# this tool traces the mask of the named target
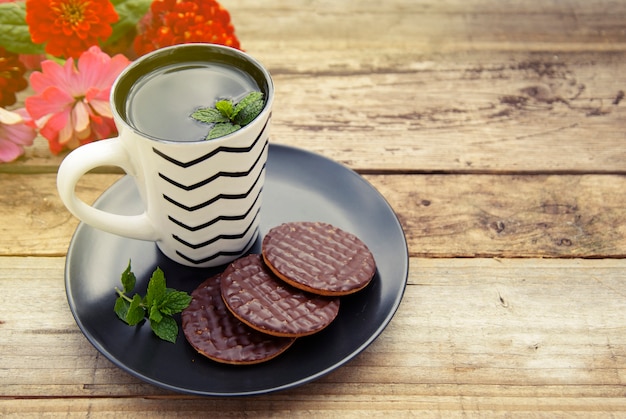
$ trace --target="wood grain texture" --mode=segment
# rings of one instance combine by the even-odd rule
[[[371,1],[274,1],[261,3],[244,0],[224,3],[231,13],[244,49],[266,65],[274,77],[276,92],[272,141],[303,147],[321,153],[361,171],[376,170],[482,172],[625,172],[626,147],[623,122],[626,118],[626,32],[622,23],[626,18],[626,5],[608,0],[588,2],[580,0],[557,1],[497,2],[492,0],[415,2],[399,0],[383,4]],[[0,172],[55,171],[63,156],[52,156],[42,138],[19,162],[0,166]]]
[[[528,176],[516,175],[499,176],[485,175],[427,175],[419,176],[373,175],[367,177],[383,194],[396,211],[405,230],[411,255],[431,257],[612,257],[621,258],[626,255],[626,196],[623,192],[626,187],[626,177],[622,175],[587,175],[583,176],[545,175]]]
[[[390,202],[405,229],[410,255],[409,282],[399,311],[382,335],[352,362],[313,383],[284,392],[248,398],[202,398],[172,393],[141,381],[119,369],[91,346],[78,328],[68,308],[63,282],[65,255],[78,221],[62,206],[56,192],[56,172],[64,154],[53,156],[42,137],[16,162],[0,165],[0,368],[0,416],[14,418],[65,417],[151,417],[472,418],[612,418],[626,417],[626,104],[626,2],[611,0],[498,1],[494,0],[360,0],[222,0],[231,15],[243,48],[269,67],[276,87],[271,141],[315,151],[358,171]],[[118,168],[105,167],[82,178],[78,193],[89,204],[122,175]]]
[[[532,52],[461,52],[431,55],[418,51],[393,49],[382,54],[378,51],[317,51],[299,50],[292,56],[279,50],[263,52],[261,56],[273,75],[276,90],[271,137],[273,142],[297,146],[320,153],[362,172],[387,171],[482,173],[563,173],[626,173],[626,136],[623,123],[626,119],[626,102],[621,99],[626,88],[626,55],[622,52],[588,53]],[[18,173],[55,172],[64,155],[51,156],[45,140],[41,139],[17,162],[0,166],[0,172]]]
[[[26,256],[31,255],[64,256],[74,231],[78,225],[78,220],[72,216],[62,203],[56,190],[56,174],[35,175],[0,174],[0,221],[0,255],[19,255]],[[79,181],[76,191],[78,196],[90,205],[121,175],[88,175]]]
[[[460,417],[469,412],[503,415],[548,417],[557,414],[585,417],[626,413],[625,385],[626,375],[626,323],[623,285],[626,280],[626,260],[460,259],[411,259],[409,284],[397,315],[379,339],[352,362],[314,383],[284,392],[242,399],[182,397],[141,382],[117,368],[99,354],[79,332],[68,309],[63,286],[63,258],[33,258],[3,257],[0,267],[0,282],[6,298],[0,309],[0,383],[0,414],[31,415],[50,413],[113,415],[123,411],[141,416],[153,414],[194,416],[194,412],[223,413],[226,418],[253,411],[259,417],[298,415],[314,417],[332,417],[340,412],[350,418],[370,413],[377,417],[391,414],[401,418],[417,414]],[[39,287],[23,287],[28,281],[36,281]],[[14,278],[17,268],[25,276]]]
[[[626,109],[620,98],[626,86],[624,53],[591,54],[586,56],[554,53],[461,53],[432,58],[405,52],[370,61],[350,62],[341,57],[324,75],[319,68],[311,72],[286,68],[276,71],[277,97],[272,137],[274,141],[304,147],[321,153],[361,171],[386,170],[429,172],[507,173],[514,172],[624,172],[626,155],[625,138],[622,121],[626,120]],[[316,56],[301,61],[320,63]]]
[[[616,258],[626,256],[626,175],[610,175],[560,176],[556,175],[365,175],[366,179],[382,194],[396,212],[405,231],[411,256],[431,257],[577,257],[590,258],[607,257]],[[0,201],[5,202],[0,208],[0,255],[65,255],[69,242],[78,222],[63,206],[55,191],[55,176],[51,174],[30,175],[0,174]],[[77,192],[87,202],[93,202],[120,175],[95,174],[84,177]]]
[[[461,43],[462,48],[484,42],[507,44],[542,42],[553,44],[607,43],[624,42],[626,35],[623,25],[626,9],[623,3],[611,0],[556,0],[519,2],[511,1],[473,0],[415,1],[393,0],[382,3],[370,0],[356,2],[325,0],[295,1],[284,0],[261,3],[250,0],[228,0],[223,2],[230,11],[238,34],[245,46],[247,42],[276,42],[280,48],[295,43],[304,44],[307,50],[321,44],[332,45],[332,50],[347,46],[355,47],[361,44],[387,47],[391,44],[416,42],[419,46],[429,45],[433,50]]]

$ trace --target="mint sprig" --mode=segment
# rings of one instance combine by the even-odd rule
[[[173,289],[167,287],[164,273],[159,267],[154,271],[149,281],[145,298],[136,293],[131,296],[127,295],[133,292],[137,280],[131,269],[131,260],[127,267],[121,275],[122,289],[115,287],[118,297],[115,302],[114,311],[121,320],[131,326],[135,326],[147,317],[154,333],[161,339],[174,343],[178,335],[178,326],[176,321],[172,316],[184,310],[191,303],[191,297],[186,292]]]
[[[260,114],[264,106],[263,92],[252,92],[247,95],[238,103],[234,106],[231,100],[221,100],[217,101],[214,107],[200,108],[192,113],[191,117],[202,123],[213,124],[206,138],[208,140],[220,137],[229,134],[238,130],[251,122]]]

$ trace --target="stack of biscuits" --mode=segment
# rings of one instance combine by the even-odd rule
[[[374,276],[376,266],[372,253],[362,241],[352,234],[324,222],[289,222],[273,228],[263,237],[261,254],[251,254],[235,260],[221,273],[208,279],[192,292],[192,301],[182,314],[182,326],[186,339],[201,354],[218,362],[230,364],[254,364],[274,358],[290,347],[297,338],[314,334],[328,326],[338,315],[341,296],[352,294],[366,287]]]

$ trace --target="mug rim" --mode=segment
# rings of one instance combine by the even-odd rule
[[[269,71],[255,58],[241,50],[219,44],[203,43],[188,43],[174,45],[157,49],[138,58],[127,66],[117,77],[112,84],[109,101],[114,119],[116,124],[121,123],[126,128],[141,136],[157,142],[175,144],[191,144],[209,142],[213,143],[223,141],[246,130],[256,121],[263,119],[265,115],[271,111],[274,95],[274,85]],[[125,105],[131,88],[140,80],[151,73],[161,68],[186,61],[167,61],[167,58],[172,58],[177,55],[188,54],[193,50],[202,51],[207,55],[198,55],[195,62],[211,62],[234,66],[252,77],[265,95],[265,102],[261,113],[252,121],[235,132],[209,140],[203,139],[188,141],[178,141],[161,138],[143,132],[130,123],[125,112],[121,113],[116,102],[122,99],[121,105]],[[263,84],[255,75],[250,74],[250,69],[254,69],[257,74],[264,82]],[[220,60],[207,60],[209,55],[213,57],[220,57]],[[139,69],[148,66],[147,71],[138,71]],[[124,97],[118,97],[123,91]]]

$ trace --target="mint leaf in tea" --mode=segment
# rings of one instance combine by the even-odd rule
[[[214,124],[210,129],[206,137],[207,140],[217,138],[235,132],[255,119],[261,112],[264,106],[263,93],[255,91],[248,94],[238,103],[234,106],[231,100],[221,100],[217,101],[214,108],[202,108],[198,109],[191,114],[191,117],[200,122],[210,124]]]
[[[245,105],[244,99],[252,92],[264,91],[253,76],[241,69],[231,65],[199,61],[178,63],[164,66],[139,77],[129,89],[124,105],[124,116],[127,122],[141,134],[160,140],[180,142],[189,142],[204,141],[211,126],[223,123],[231,123],[242,126],[238,119],[233,122],[234,117],[240,118],[251,110],[246,106],[246,112],[238,116],[243,110],[236,107]],[[266,102],[262,100],[255,105],[264,108]],[[216,132],[228,132],[221,129]]]

